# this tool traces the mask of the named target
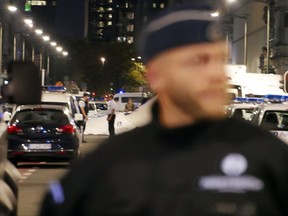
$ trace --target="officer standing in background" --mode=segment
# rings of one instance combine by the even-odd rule
[[[82,141],[83,143],[87,143],[86,139],[85,141],[84,138],[84,132],[86,128],[86,123],[88,120],[89,104],[89,94],[87,93],[83,93],[83,97],[79,100],[78,104],[80,109],[80,111],[83,116],[83,120],[80,124],[81,127],[82,125],[83,130],[82,137]]]
[[[117,106],[118,106],[116,100],[115,102],[114,97],[113,95],[109,95],[108,102],[108,114],[107,118],[108,124],[109,136],[111,137],[115,135],[115,125],[114,127],[115,122]]]
[[[243,121],[225,117],[224,108],[228,101],[226,90],[226,76],[224,68],[228,53],[217,18],[210,16],[216,10],[208,5],[193,4],[189,3],[171,6],[144,27],[139,42],[139,53],[147,67],[147,79],[157,96],[152,108],[153,120],[144,126],[108,139],[92,153],[77,164],[59,181],[51,184],[41,211],[40,216],[92,216],[96,215],[147,216],[288,216],[288,146],[267,131]]]

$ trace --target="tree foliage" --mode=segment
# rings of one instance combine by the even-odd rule
[[[109,93],[115,93],[121,89],[128,90],[134,89],[144,84],[145,70],[143,65],[135,62],[131,62],[131,57],[135,57],[133,46],[125,43],[103,43],[84,40],[75,40],[69,42],[70,51],[69,55],[71,59],[68,64],[70,69],[69,74],[69,78],[75,82],[81,87],[81,83],[86,83],[89,91],[96,92],[97,95],[101,95]],[[105,57],[105,62],[101,62],[101,57]]]

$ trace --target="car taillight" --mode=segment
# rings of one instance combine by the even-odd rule
[[[19,133],[23,132],[23,131],[20,127],[13,125],[9,126],[8,126],[7,130],[8,134],[12,134]]]
[[[60,132],[67,133],[74,133],[75,131],[75,130],[74,126],[70,125],[65,125],[58,128],[59,133]]]

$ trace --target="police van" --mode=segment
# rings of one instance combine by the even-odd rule
[[[263,98],[267,101],[266,102],[256,108],[255,109],[252,114],[250,120],[252,124],[260,126],[260,127],[268,130],[276,136],[288,144],[288,96],[284,95],[268,95]]]
[[[65,92],[65,88],[61,86],[46,86],[42,92],[41,103],[45,104],[49,104],[66,106],[69,110],[76,121],[80,121],[83,120],[83,117],[80,111],[76,97],[74,95]]]
[[[226,110],[226,115],[230,118],[234,118],[238,119],[249,120],[254,109],[265,101],[264,100],[263,98],[247,98],[237,97],[232,100],[232,103],[227,106],[225,112]]]
[[[125,110],[125,106],[128,101],[129,98],[132,98],[134,104],[136,109],[137,108],[140,107],[143,99],[144,98],[146,97],[147,99],[147,94],[143,92],[127,92],[123,93],[119,93],[114,95],[114,100],[118,101],[118,110],[116,111],[123,111]]]

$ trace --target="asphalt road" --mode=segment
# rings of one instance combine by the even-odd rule
[[[29,164],[23,163],[19,165],[18,169],[21,174],[21,179],[19,183],[19,188],[18,211],[18,216],[37,216],[42,199],[45,192],[48,186],[49,182],[60,178],[69,168],[68,163],[31,163]],[[84,138],[89,142],[81,144],[81,157],[85,156],[88,152],[100,145],[101,141],[105,140],[108,136],[102,136],[88,135]]]

